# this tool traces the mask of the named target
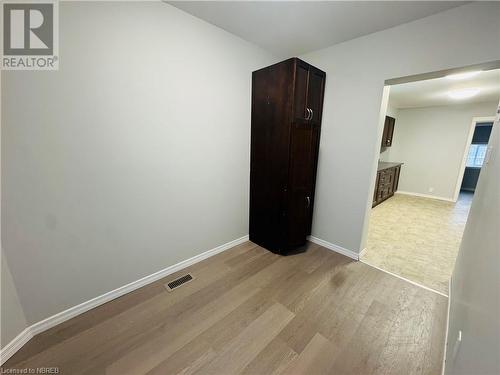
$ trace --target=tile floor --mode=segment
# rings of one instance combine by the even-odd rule
[[[471,203],[473,194],[463,192],[456,203],[438,200],[398,194],[377,206],[372,210],[366,250],[360,259],[364,262],[388,271],[448,295],[448,282],[452,273]]]

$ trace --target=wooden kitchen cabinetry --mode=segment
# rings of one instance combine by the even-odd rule
[[[392,146],[392,142],[394,130],[395,122],[395,118],[388,116],[386,116],[384,126],[383,134],[381,144],[382,147],[390,147]]]
[[[397,190],[401,168],[402,163],[397,163],[379,162],[373,199],[372,208],[389,198],[392,197]]]

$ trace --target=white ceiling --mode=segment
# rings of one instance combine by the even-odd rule
[[[484,71],[475,77],[458,80],[451,80],[446,77],[414,82],[400,84],[391,86],[389,98],[389,104],[396,108],[410,108],[434,106],[468,103],[492,101],[500,101],[500,70],[496,70]],[[476,88],[480,90],[476,96],[466,99],[455,100],[449,97],[448,92],[461,89],[470,89]]]
[[[279,57],[291,57],[330,46],[345,41],[422,18],[467,3],[455,1],[295,1],[165,1],[176,7],[258,45]]]

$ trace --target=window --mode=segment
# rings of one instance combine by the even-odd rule
[[[487,144],[471,144],[468,155],[467,160],[466,166],[469,167],[474,167],[478,168],[482,167],[485,157],[487,149]]]

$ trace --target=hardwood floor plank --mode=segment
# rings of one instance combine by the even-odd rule
[[[257,267],[246,267],[244,272],[236,273],[231,283],[223,285],[236,285],[220,297],[196,309],[189,309],[194,312],[181,320],[177,319],[170,329],[165,329],[163,334],[148,341],[110,365],[107,370],[107,374],[141,374],[151,370],[188,342],[193,339],[260,290],[257,284],[250,282],[236,283],[245,279],[240,276],[244,275],[248,276],[260,269],[265,269],[265,264],[278,258],[265,254],[264,260],[258,259]],[[178,314],[178,319],[182,315]],[[185,309],[182,314],[186,313]]]
[[[283,374],[288,375],[319,374],[327,374],[332,366],[334,355],[337,351],[330,341],[317,332],[305,348],[283,373]]]
[[[181,270],[145,287],[134,291],[60,324],[55,327],[36,336],[31,341],[33,345],[26,345],[9,360],[12,366],[22,362],[44,350],[44,348],[50,347],[58,344],[76,335],[124,312],[131,307],[146,301],[151,298],[163,293],[165,290],[163,284],[186,273],[186,270]],[[250,242],[246,242],[233,248],[229,251],[223,252],[197,263],[189,268],[191,272],[203,279],[205,283],[209,283],[224,276],[231,268],[224,264],[225,261],[240,254],[244,254],[250,249],[257,247],[257,245]],[[187,289],[183,289],[183,293],[184,297],[205,286],[198,283],[192,285]]]
[[[180,349],[173,355],[158,365],[146,374],[150,375],[179,374],[192,374],[197,371],[200,367],[214,359],[216,355],[216,353],[210,345],[201,338],[194,339]]]
[[[236,374],[242,371],[277,335],[289,322],[293,318],[294,314],[279,303],[275,303],[256,319],[236,337],[228,342],[222,351],[218,353],[217,357],[207,365],[202,367],[197,373],[200,374]]]
[[[364,301],[362,296],[371,289],[364,287],[371,283],[371,279],[375,277],[371,270],[361,273],[353,272],[357,270],[356,263],[350,261],[334,272],[328,282],[321,283],[314,293],[310,296],[309,301],[293,320],[290,325],[286,327],[280,335],[286,343],[299,353],[303,351],[316,332],[321,332],[327,339],[336,336],[335,341],[346,340],[345,333],[342,329],[357,322],[352,319],[354,314],[363,314],[367,301]],[[349,298],[362,302],[361,307],[349,302]],[[354,332],[355,325],[350,329]]]
[[[430,341],[430,345],[423,345],[422,350],[426,350],[426,355],[423,361],[422,374],[428,374],[441,373],[442,365],[442,360],[444,355],[443,336],[443,327],[446,327],[447,322],[446,321],[448,306],[448,299],[438,295],[434,295],[435,302],[432,314],[432,323]]]
[[[388,332],[386,341],[380,356],[375,374],[398,374],[401,368],[406,368],[408,374],[432,374],[441,373],[441,364],[444,346],[441,339],[441,349],[437,348],[437,352],[432,361],[429,361],[429,350],[432,346],[433,336],[433,317],[437,300],[447,299],[437,294],[420,293],[420,290],[412,291],[399,309],[392,310],[393,323]],[[443,320],[439,325],[441,336],[445,327]],[[441,314],[445,313],[443,308]]]
[[[60,374],[180,374],[207,373],[230,374],[236,373],[253,374],[305,373],[366,374],[439,374],[443,352],[447,302],[446,298],[314,244],[305,247],[305,252],[287,256],[279,256],[248,242],[185,269],[70,320],[36,337],[6,363],[1,369],[21,369],[41,367],[58,367]],[[196,279],[168,293],[163,284],[189,271]]]
[[[128,310],[114,319],[106,321],[88,330],[42,352],[26,361],[16,365],[17,367],[28,366],[37,367],[45,363],[53,363],[54,356],[52,352],[79,353],[79,357],[70,359],[71,355],[59,358],[57,366],[71,373],[76,373],[93,361],[99,360],[107,362],[112,360],[118,355],[122,355],[139,342],[148,338],[153,338],[159,335],[169,326],[175,326],[179,317],[189,311],[195,311],[230,289],[240,281],[250,277],[278,258],[273,254],[267,253],[241,269],[237,269],[207,285],[196,280],[171,293],[166,292]],[[215,264],[211,274],[220,272],[220,265]],[[106,334],[104,341],[102,333]]]
[[[278,337],[276,337],[245,367],[241,374],[248,375],[260,375],[264,374],[273,375],[277,375],[282,373],[298,355],[296,352],[287,345]]]
[[[389,310],[384,304],[377,301],[373,301],[370,306],[363,319],[360,323],[355,334],[352,335],[352,340],[344,346],[341,352],[336,355],[335,362],[331,369],[333,373],[340,374],[347,374],[352,373],[369,375],[374,373],[382,349],[387,338],[387,333],[391,326],[391,321],[385,317],[389,314]]]

